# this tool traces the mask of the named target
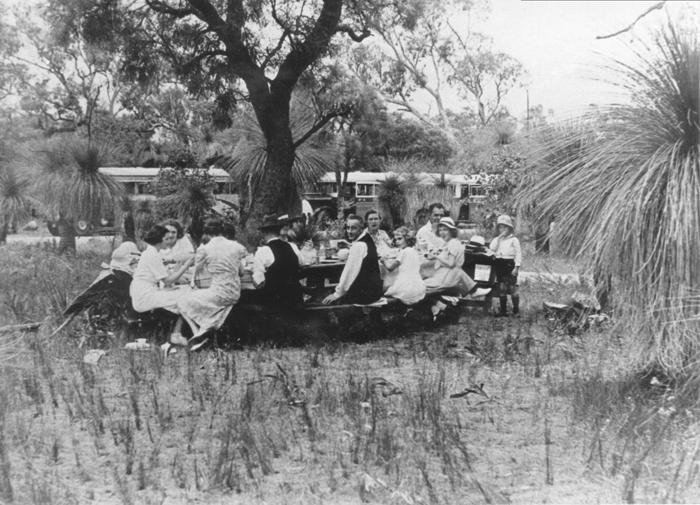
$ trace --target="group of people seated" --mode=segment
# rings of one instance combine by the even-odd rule
[[[125,240],[112,254],[112,268],[133,271],[130,293],[134,310],[141,312],[163,309],[179,315],[169,341],[176,345],[190,345],[194,350],[205,343],[208,331],[220,328],[236,303],[261,305],[290,310],[300,308],[309,292],[300,282],[300,267],[313,262],[313,256],[304,255],[310,246],[307,236],[304,241],[303,222],[267,215],[260,225],[262,240],[250,262],[246,248],[235,240],[235,228],[217,219],[209,219],[204,225],[202,244],[196,249],[178,221],[170,220],[154,226],[142,236],[146,248],[140,253],[133,240]],[[477,284],[464,270],[465,244],[457,238],[458,228],[440,203],[429,206],[429,222],[415,233],[405,225],[394,229],[392,238],[381,227],[381,215],[376,211],[369,211],[364,218],[351,214],[345,218],[345,240],[338,241],[347,249],[337,257],[345,259],[338,282],[317,299],[324,304],[372,304],[384,297],[396,299],[407,305],[418,303],[430,292],[444,292],[461,297],[475,292]],[[483,252],[506,260],[497,275],[503,286],[500,311],[505,313],[505,294],[511,294],[514,314],[518,312],[517,277],[521,259],[520,245],[508,215],[499,217],[499,234]],[[189,341],[182,336],[183,323],[188,323],[194,336]],[[471,242],[485,244],[482,237],[473,237]],[[242,278],[247,279],[247,289],[242,289]]]

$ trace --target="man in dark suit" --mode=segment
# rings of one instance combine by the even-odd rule
[[[349,215],[346,221],[346,231],[347,239],[351,243],[347,260],[335,291],[323,300],[324,305],[336,302],[350,304],[369,304],[377,301],[382,295],[382,281],[380,276],[378,256],[376,246],[370,235],[363,231],[364,224],[361,217],[354,215]]]

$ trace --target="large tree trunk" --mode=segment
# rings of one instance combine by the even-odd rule
[[[58,252],[61,254],[68,252],[76,253],[76,240],[75,231],[71,222],[63,218],[59,218],[58,222],[59,234],[59,247]]]
[[[4,244],[6,241],[8,233],[8,219],[4,219],[2,222],[2,226],[0,226],[0,244]]]
[[[265,132],[268,156],[265,171],[258,191],[252,203],[250,213],[246,220],[246,229],[250,237],[254,236],[262,219],[265,214],[299,214],[301,207],[301,202],[299,193],[301,189],[294,186],[291,174],[295,156],[291,131],[289,125],[288,111],[289,107],[288,101],[272,112],[273,118],[269,118],[268,127]]]

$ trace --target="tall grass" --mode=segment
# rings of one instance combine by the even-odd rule
[[[247,347],[237,351],[190,354],[182,351],[165,358],[158,348],[143,352],[124,351],[120,342],[106,345],[107,354],[95,366],[82,362],[84,350],[77,345],[82,327],[76,324],[71,334],[49,338],[46,333],[17,337],[20,355],[0,365],[0,499],[20,503],[187,503],[196,500],[209,503],[288,503],[373,501],[379,503],[492,503],[550,501],[619,501],[623,496],[636,500],[693,499],[699,496],[694,474],[700,452],[695,450],[697,424],[664,385],[650,395],[641,385],[624,381],[626,368],[620,353],[630,340],[605,327],[574,335],[555,321],[544,321],[537,308],[543,297],[563,298],[570,286],[521,286],[529,314],[519,320],[484,318],[479,310],[465,315],[460,324],[361,345],[345,342],[296,348]],[[36,248],[17,248],[11,263],[0,258],[1,264],[17,271],[12,281],[44,304],[48,302],[37,276],[56,283],[70,280],[70,264]],[[100,256],[78,253],[75,268],[85,268]],[[77,281],[66,286],[67,294],[81,287]],[[451,397],[470,388],[477,393]]]
[[[534,210],[541,217],[556,216],[558,242],[568,253],[591,256],[597,279],[613,278],[618,295],[618,308],[628,313],[637,324],[639,357],[645,364],[658,364],[673,373],[691,372],[697,361],[698,352],[696,288],[700,285],[700,259],[696,253],[700,237],[700,162],[698,148],[700,140],[700,50],[697,27],[670,22],[655,35],[652,43],[636,51],[636,62],[616,61],[611,68],[616,74],[616,85],[629,96],[629,102],[608,106],[550,134],[544,141],[534,166],[538,177],[532,177],[521,189],[520,205]]]

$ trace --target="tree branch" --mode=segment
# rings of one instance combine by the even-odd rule
[[[618,31],[611,34],[606,35],[596,36],[597,40],[612,38],[629,31],[643,18],[653,11],[655,10],[659,10],[665,5],[666,1],[665,0],[655,4],[649,8],[637,17],[631,24],[624,28]]]
[[[287,95],[291,93],[299,77],[319,56],[328,46],[329,42],[337,27],[341,15],[343,0],[323,0],[323,5],[312,29],[303,42],[293,48],[281,64],[277,75],[270,86],[273,91]]]
[[[214,50],[204,51],[196,56],[195,56],[186,62],[180,65],[183,69],[184,68],[190,67],[199,63],[205,59],[210,57],[217,56],[226,56],[227,54],[225,51],[217,49],[218,50]]]
[[[275,47],[268,53],[263,61],[260,66],[263,69],[267,67],[271,60],[281,49],[283,45],[285,40],[289,35],[289,30],[285,28],[277,43]]]
[[[216,9],[209,0],[187,0],[192,9],[197,17],[208,24],[213,29],[218,32],[220,30],[226,28],[226,23],[221,17]]]
[[[229,24],[235,31],[236,38],[241,39],[242,29],[245,24],[245,11],[241,0],[228,0],[227,5],[227,21]]]
[[[353,28],[348,25],[342,24],[336,28],[336,33],[346,33],[353,41],[357,42],[361,42],[368,37],[372,35],[370,31],[366,28],[363,28],[361,33],[358,34]]]
[[[178,18],[183,18],[188,16],[194,14],[193,10],[189,8],[176,8],[169,5],[165,2],[160,0],[146,0],[146,4],[154,11],[159,13],[164,14]]]
[[[332,119],[336,117],[347,116],[351,112],[352,108],[351,106],[342,106],[327,113],[317,120],[312,127],[293,144],[294,149],[296,149],[327,124]]]

